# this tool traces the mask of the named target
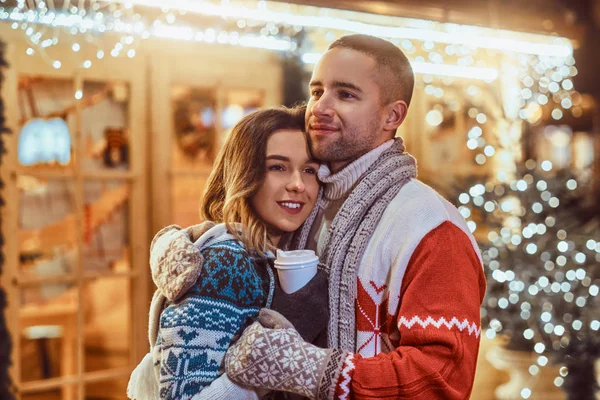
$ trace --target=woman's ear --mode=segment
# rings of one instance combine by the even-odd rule
[[[405,118],[407,114],[408,107],[405,101],[399,100],[389,104],[387,107],[388,113],[387,111],[386,119],[384,125],[385,130],[395,131],[401,125]]]

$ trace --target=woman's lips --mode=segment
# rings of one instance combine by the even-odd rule
[[[296,202],[277,202],[278,206],[284,211],[289,214],[294,215],[295,215],[301,212],[304,206],[304,204]]]

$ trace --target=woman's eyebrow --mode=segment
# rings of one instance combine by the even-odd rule
[[[278,160],[288,162],[290,161],[289,157],[287,157],[282,155],[278,155],[274,154],[276,155],[270,155],[266,157],[266,160]]]

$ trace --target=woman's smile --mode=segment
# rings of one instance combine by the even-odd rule
[[[281,202],[277,202],[277,203],[283,211],[293,215],[295,215],[301,212],[304,207],[304,203],[296,201],[285,201]]]

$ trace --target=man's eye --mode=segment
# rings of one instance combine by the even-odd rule
[[[352,93],[344,91],[341,91],[339,94],[340,97],[346,99],[355,98],[355,97]]]

